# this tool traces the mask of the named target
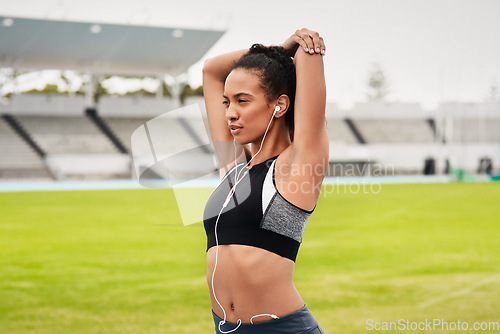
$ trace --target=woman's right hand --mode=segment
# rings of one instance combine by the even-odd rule
[[[283,43],[281,45],[292,57],[300,45],[306,53],[313,54],[317,53],[318,54],[325,55],[326,51],[326,47],[322,38],[319,33],[305,28],[301,28],[303,29],[298,30]]]

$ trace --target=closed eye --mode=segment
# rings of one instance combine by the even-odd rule
[[[238,99],[238,103],[245,103],[250,102],[250,101],[243,99]],[[228,107],[230,103],[229,102],[228,100],[223,100],[222,103],[224,105],[227,107]]]

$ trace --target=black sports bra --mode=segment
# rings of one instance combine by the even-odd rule
[[[215,234],[215,226],[217,218],[229,193],[235,182],[237,172],[241,180],[237,186],[234,194],[220,215],[217,227],[218,245],[233,244],[248,245],[264,249],[295,261],[307,222],[316,206],[310,212],[300,208],[286,200],[278,191],[276,187],[274,172],[274,166],[278,155],[258,164],[253,165],[246,175],[242,178],[247,169],[244,163],[234,166],[225,176],[222,181],[212,194],[205,207],[203,220],[207,238],[207,250],[216,245]]]

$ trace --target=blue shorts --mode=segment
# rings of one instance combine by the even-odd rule
[[[302,309],[277,319],[268,320],[254,324],[242,324],[234,331],[230,334],[252,334],[256,333],[261,334],[325,334],[305,304]],[[220,326],[223,332],[227,332],[236,328],[238,324],[227,322]],[[216,334],[224,334],[219,329],[219,322],[223,320],[217,316],[212,310],[213,317],[215,325],[215,330]]]

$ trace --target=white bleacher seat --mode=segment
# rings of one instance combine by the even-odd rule
[[[455,119],[454,121],[453,142],[458,143],[477,143],[481,142],[488,143],[496,143],[500,142],[500,118],[483,120],[477,119]]]
[[[14,132],[4,120],[0,120],[0,177],[3,178],[19,177],[28,178],[45,178],[50,179],[50,175],[47,170],[41,158],[31,149],[27,143]]]
[[[357,144],[357,139],[349,128],[344,120],[339,118],[327,118],[327,130],[329,141],[334,142],[341,142],[347,144]]]
[[[131,136],[134,131],[140,126],[144,123],[150,119],[142,118],[103,118],[113,132],[120,140],[125,146],[130,153],[131,147]]]
[[[430,126],[425,120],[421,119],[353,119],[354,123],[357,127],[361,134],[368,144],[373,143],[433,143],[435,139]]]
[[[175,118],[156,118],[154,122],[149,124],[149,130],[152,137],[153,144],[156,149],[158,154],[174,154],[182,150],[194,147],[199,146],[196,142]],[[134,131],[139,128],[142,128],[141,125],[152,120],[148,118],[113,118],[109,117],[104,119],[113,131],[130,151],[131,149],[131,138]]]
[[[31,135],[36,142],[49,154],[82,153],[117,153],[117,150],[104,134],[93,124],[91,120],[82,115],[81,117],[49,116],[17,116],[18,121]]]

